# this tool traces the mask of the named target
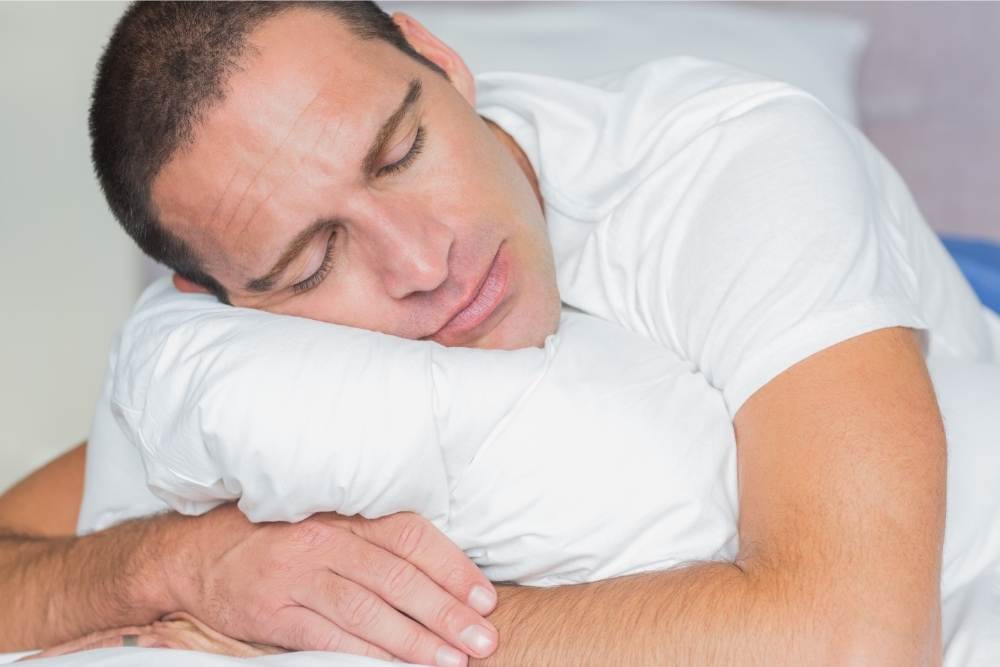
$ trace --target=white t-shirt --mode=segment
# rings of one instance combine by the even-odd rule
[[[835,343],[880,328],[899,325],[923,330],[926,354],[981,361],[1000,359],[1000,337],[990,331],[985,310],[932,230],[926,224],[899,175],[861,133],[802,90],[722,64],[686,57],[659,60],[587,84],[517,73],[488,73],[477,78],[479,112],[509,133],[524,150],[538,177],[557,265],[559,291],[565,303],[613,321],[666,346],[693,363],[724,396],[731,417],[751,394],[793,364]]]

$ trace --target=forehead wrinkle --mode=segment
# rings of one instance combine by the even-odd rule
[[[331,142],[335,144],[341,133],[341,130],[344,122],[343,118],[337,116],[335,117],[328,117],[325,121],[321,130],[304,158],[300,159],[297,166],[301,166],[305,162],[309,161],[316,162],[325,162],[321,156],[325,156],[327,152],[325,149],[327,144]],[[334,132],[329,138],[327,138],[330,128],[336,121]],[[318,163],[317,167],[323,171],[323,165]],[[307,175],[308,171],[302,170]],[[319,147],[323,143],[323,148]]]
[[[221,208],[227,194],[233,185],[239,173],[239,168],[234,169],[225,187],[216,202],[216,203],[208,217],[208,220],[214,220],[220,209]]]
[[[257,201],[247,221],[246,227],[250,226],[263,211],[274,195],[281,186],[296,174],[302,174],[307,176],[308,172],[303,167],[304,163],[312,156],[316,154],[317,148],[323,139],[334,119],[327,117],[312,143],[306,149],[294,162],[283,178],[279,179],[265,196]],[[339,135],[343,120],[337,123],[335,136]]]
[[[261,212],[272,198],[278,187],[274,187],[262,198],[258,200],[249,217],[243,227],[244,231],[249,228]]]
[[[280,161],[282,150],[288,143],[303,118],[319,99],[322,91],[318,89],[307,104],[300,109],[286,132],[254,172],[243,191],[239,196],[230,216],[223,224],[223,231],[228,235],[231,227],[236,223],[236,219],[246,206],[246,197],[258,182],[269,166]],[[288,179],[283,179],[268,190],[264,199],[253,204],[248,217],[242,225],[243,232],[247,229],[264,202],[270,198],[281,182]]]
[[[314,92],[305,104],[300,107],[285,133],[277,143],[267,157],[254,172],[243,191],[238,198],[232,213],[223,225],[224,230],[228,230],[244,206],[244,200],[270,165],[279,160],[281,151],[288,143],[303,119],[318,102],[329,85],[327,81],[315,85]],[[266,60],[267,47],[257,43],[263,33],[274,26],[274,21],[265,21],[263,25],[259,26],[248,40],[259,63]],[[240,72],[254,84],[263,84],[266,90],[268,77],[248,66]],[[250,212],[247,224],[254,219],[261,206],[259,202]],[[320,58],[319,65],[324,65],[335,56],[328,54]],[[269,198],[275,188],[271,188],[267,196]],[[292,17],[300,11],[292,10]],[[231,78],[229,85],[233,83]]]

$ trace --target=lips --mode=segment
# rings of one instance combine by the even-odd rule
[[[504,244],[500,246],[486,274],[480,283],[477,290],[462,308],[435,333],[431,337],[435,339],[444,339],[450,341],[471,332],[489,319],[503,300],[507,289],[509,273],[509,263]]]

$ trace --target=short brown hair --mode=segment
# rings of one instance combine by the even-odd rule
[[[89,115],[92,163],[113,215],[144,252],[190,281],[200,284],[224,302],[229,302],[224,287],[204,270],[193,249],[163,226],[150,199],[153,179],[176,151],[191,141],[198,122],[208,108],[224,99],[226,82],[248,50],[247,37],[261,22],[295,6],[333,13],[360,39],[382,39],[443,76],[445,72],[413,49],[392,19],[373,2],[134,2],[118,22],[98,64]]]

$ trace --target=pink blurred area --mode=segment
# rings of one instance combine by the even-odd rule
[[[941,233],[980,237],[1000,241],[1000,2],[795,2],[793,8],[845,15],[865,21],[870,27],[869,44],[861,60],[859,100],[862,129],[902,174],[930,225]],[[780,11],[783,3],[760,3]]]

